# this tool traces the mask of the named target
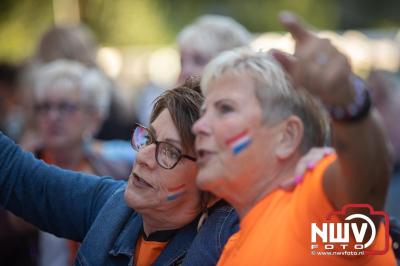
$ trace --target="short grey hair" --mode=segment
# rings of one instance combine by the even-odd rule
[[[41,101],[50,90],[55,90],[68,91],[79,90],[81,103],[92,108],[96,112],[104,119],[107,117],[110,103],[112,85],[110,80],[101,72],[95,68],[89,68],[78,62],[67,60],[57,60],[44,65],[36,72],[35,77],[34,96],[36,101]]]
[[[224,52],[210,62],[205,68],[201,82],[201,88],[205,94],[210,83],[227,73],[237,76],[248,75],[254,83],[255,93],[263,112],[263,119],[266,124],[278,122],[292,115],[298,116],[302,121],[304,125],[304,133],[301,148],[304,153],[314,146],[323,146],[329,135],[328,122],[326,113],[319,102],[306,91],[302,89],[294,89],[289,78],[279,64],[275,61],[271,55],[264,52],[257,52],[244,48],[241,48]]]
[[[230,17],[218,15],[203,15],[195,20],[193,23],[185,27],[179,34],[177,39],[179,46],[191,46],[203,54],[206,54],[213,57],[223,51],[229,50],[237,47],[246,46],[251,42],[251,34],[246,29],[246,28]]]

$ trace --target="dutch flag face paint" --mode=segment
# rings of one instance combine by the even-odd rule
[[[186,192],[185,186],[187,185],[183,184],[173,188],[169,188],[167,189],[168,191],[167,201],[171,201],[174,200]]]
[[[230,146],[233,154],[235,155],[239,153],[249,146],[251,143],[251,138],[249,134],[248,135],[248,130],[246,130],[244,131],[238,135],[226,141],[226,144]]]

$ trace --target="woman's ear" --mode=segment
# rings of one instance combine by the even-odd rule
[[[298,149],[301,144],[303,137],[304,131],[304,127],[303,123],[299,117],[292,115],[283,121],[281,127],[281,133],[278,145],[277,144],[276,153],[277,157],[282,160],[287,159],[293,155]]]

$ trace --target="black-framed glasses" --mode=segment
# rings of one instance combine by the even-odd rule
[[[64,115],[68,115],[74,113],[80,108],[79,104],[66,101],[62,101],[64,102],[56,103],[44,102],[36,104],[34,107],[35,111],[39,114],[48,114],[51,110],[55,110],[60,114],[64,116]]]
[[[183,157],[192,161],[196,161],[196,158],[188,155],[182,154],[181,150],[176,147],[170,143],[163,141],[157,141],[150,133],[149,129],[139,124],[136,124],[131,138],[131,144],[134,150],[138,151],[143,148],[154,143],[156,146],[155,158],[158,165],[165,169],[173,169]]]

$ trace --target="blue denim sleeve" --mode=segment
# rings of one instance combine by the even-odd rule
[[[216,265],[226,243],[231,236],[239,230],[239,217],[233,208],[227,204],[221,201],[215,209],[210,213],[208,218],[198,232],[183,261],[182,265],[199,266],[209,266]]]
[[[31,153],[25,152],[11,140],[0,132],[0,204],[18,216],[35,225],[42,230],[47,231],[61,237],[82,241],[99,211],[104,204],[117,189],[124,185],[124,181],[116,181],[109,178],[102,178],[66,170],[46,164],[40,160],[35,159]]]

